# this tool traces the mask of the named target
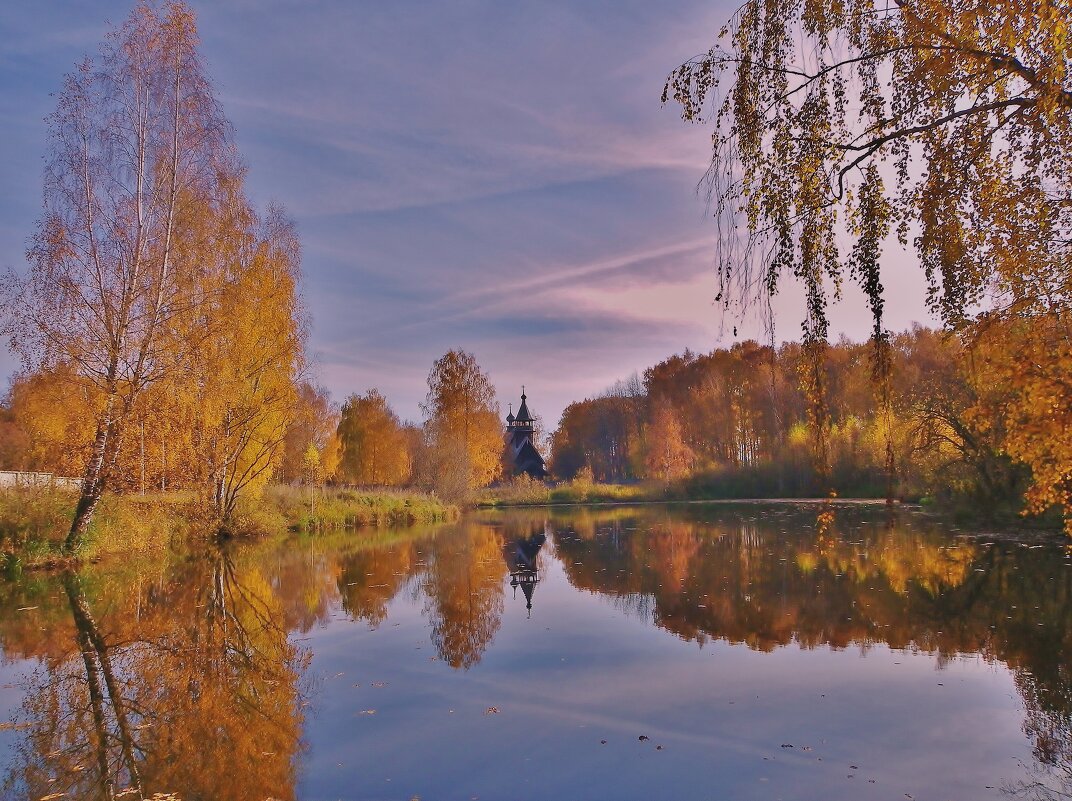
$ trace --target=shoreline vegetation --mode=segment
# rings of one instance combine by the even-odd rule
[[[360,529],[371,531],[412,528],[456,521],[463,509],[431,494],[414,490],[270,485],[256,498],[245,499],[229,527],[222,529],[195,492],[106,494],[80,549],[74,555],[65,553],[62,546],[79,496],[75,490],[51,487],[0,488],[0,569],[8,572],[98,561],[116,557],[182,553],[190,543],[222,538],[263,538],[287,532],[315,536],[337,535]],[[691,504],[706,503],[886,505],[880,494],[825,497],[818,495],[742,494],[729,485],[721,492],[697,492],[693,484],[650,482],[623,484],[594,482],[583,476],[570,482],[547,483],[523,477],[478,491],[464,508],[476,510],[593,505]],[[983,524],[979,516],[923,498],[898,499],[897,507],[907,506],[960,523]],[[1061,521],[1058,516],[1030,519],[1013,517],[984,521],[1025,531],[1060,531]]]
[[[8,570],[55,566],[114,557],[181,551],[189,541],[234,537],[263,537],[285,532],[317,534],[367,528],[409,527],[456,521],[460,509],[429,494],[405,490],[273,485],[266,487],[259,498],[246,498],[225,530],[193,492],[130,494],[106,493],[78,551],[68,555],[62,548],[79,496],[76,490],[47,487],[3,488],[0,492],[0,568]]]
[[[773,488],[752,485],[748,482],[719,484],[694,478],[669,483],[653,481],[630,483],[596,483],[583,475],[572,481],[550,484],[521,476],[502,484],[486,488],[476,495],[473,506],[479,509],[501,509],[548,506],[717,503],[738,504],[782,504],[887,505],[886,495],[877,489],[827,495],[801,487],[800,491],[779,493]],[[986,528],[997,526],[1015,531],[1060,533],[1064,521],[1056,509],[1047,514],[1027,517],[1010,507],[982,510],[926,496],[912,496],[894,498],[894,507],[909,507],[954,523]]]

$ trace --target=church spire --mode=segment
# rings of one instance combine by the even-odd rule
[[[530,423],[534,421],[527,406],[527,396],[525,393],[525,388],[523,384],[522,388],[521,403],[515,419],[516,423]]]

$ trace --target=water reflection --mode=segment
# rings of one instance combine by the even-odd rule
[[[3,787],[9,797],[95,799],[146,796],[157,790],[176,792],[184,798],[242,799],[252,797],[293,797],[302,721],[297,689],[305,656],[288,640],[279,605],[256,561],[235,559],[229,552],[215,551],[184,563],[176,572],[119,588],[98,576],[66,573],[49,583],[50,618],[60,625],[47,629],[47,648],[27,683],[21,716],[26,731]],[[5,653],[18,649],[17,632],[4,628]],[[61,605],[67,619],[58,620]]]
[[[503,546],[503,557],[511,576],[510,585],[514,590],[514,595],[516,599],[516,590],[520,587],[526,602],[526,608],[531,613],[533,597],[536,585],[540,579],[539,554],[548,537],[542,527],[538,527],[526,536],[515,536],[507,540]]]
[[[432,543],[430,563],[424,572],[423,589],[426,599],[424,609],[429,621],[431,636],[441,658],[452,667],[468,669],[478,663],[500,627],[503,610],[503,580],[505,568],[500,555],[502,540],[495,526],[474,522],[454,528],[450,536],[439,536]]]
[[[795,642],[808,647],[866,645],[881,641],[897,648],[911,646],[947,652],[979,650],[980,643],[952,643],[927,625],[935,615],[950,618],[949,632],[957,630],[960,607],[950,603],[953,593],[967,582],[974,588],[989,570],[980,566],[978,547],[968,540],[952,541],[938,530],[853,524],[850,530],[818,534],[810,517],[783,513],[761,525],[753,519],[698,520],[667,512],[661,519],[578,517],[557,533],[557,549],[572,585],[621,597],[642,596],[650,600],[654,623],[686,639],[703,642],[711,638],[744,643],[760,651]]]
[[[572,604],[565,591],[589,593],[687,643],[726,642],[768,654],[793,643],[805,649],[871,649],[878,645],[933,654],[938,667],[966,653],[1008,667],[1023,704],[1023,726],[1038,775],[1026,774],[1009,789],[1039,795],[1072,776],[1071,570],[1060,547],[996,542],[953,536],[935,524],[908,517],[891,523],[866,510],[845,510],[818,525],[813,510],[695,507],[674,510],[617,508],[485,513],[439,529],[313,538],[285,538],[196,554],[152,569],[98,565],[78,575],[36,575],[0,584],[0,645],[7,660],[34,659],[39,665],[26,681],[17,746],[3,786],[5,797],[113,798],[132,787],[134,796],[165,790],[187,798],[295,798],[304,742],[317,741],[305,718],[308,661],[304,635],[338,620],[383,628],[397,607],[419,611],[439,662],[455,670],[480,672],[482,658],[498,647],[517,648],[517,639],[495,644],[510,613],[535,632],[554,620],[528,621],[538,583],[545,600]],[[505,601],[520,588],[526,610]],[[600,658],[591,645],[570,659]],[[335,692],[321,682],[319,697]]]

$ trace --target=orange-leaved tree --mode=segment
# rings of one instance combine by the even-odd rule
[[[870,306],[881,402],[889,408],[889,338],[882,321],[886,294],[879,265],[888,238],[912,245],[930,285],[930,303],[950,326],[971,338],[988,335],[995,317],[1004,329],[1065,337],[1072,278],[1072,46],[1067,3],[1048,0],[899,0],[883,5],[870,0],[746,0],[708,52],[671,72],[662,97],[680,102],[685,120],[714,122],[710,191],[720,230],[718,267],[723,303],[745,303],[773,295],[788,275],[805,284],[804,344],[817,358],[823,354],[828,332],[828,302],[849,278],[859,284]],[[1009,452],[1031,465],[1038,488],[1032,495],[1035,508],[1058,502],[1071,518],[1067,432],[1063,418],[1072,371],[1060,349],[1048,352],[1029,337],[1022,351],[1040,358],[1028,377],[1012,376],[1019,387],[1009,425]],[[805,389],[821,401],[822,373],[812,368]]]
[[[140,2],[125,22],[111,32],[94,60],[87,59],[67,78],[48,123],[50,138],[44,181],[44,209],[28,252],[29,273],[11,279],[14,297],[7,331],[27,366],[33,370],[68,364],[95,388],[96,398],[87,407],[95,433],[83,473],[82,490],[65,547],[76,548],[109,482],[132,410],[146,388],[176,370],[196,343],[166,336],[175,316],[202,302],[196,283],[185,278],[201,268],[197,254],[178,248],[193,206],[209,214],[221,200],[220,181],[240,173],[230,131],[198,57],[196,28],[192,11],[179,1],[160,10]]]
[[[428,392],[422,408],[426,416],[425,426],[430,463],[425,466],[425,480],[442,492],[459,497],[494,480],[501,469],[503,430],[494,388],[472,354],[461,350],[451,350],[434,363],[428,377]]]
[[[340,449],[337,477],[342,481],[364,485],[399,486],[407,481],[411,473],[412,461],[410,442],[401,422],[384,397],[374,388],[362,395],[352,395],[343,403],[337,433]]]

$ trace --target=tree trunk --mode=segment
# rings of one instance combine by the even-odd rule
[[[70,530],[64,542],[64,551],[69,554],[74,552],[80,544],[99,502],[104,489],[106,456],[118,422],[114,413],[116,394],[112,391],[107,398],[106,404],[99,421],[90,458],[83,477],[81,491]]]
[[[103,708],[103,694],[97,667],[92,658],[92,645],[87,635],[80,627],[76,627],[78,645],[84,662],[96,738],[97,769],[99,774],[99,781],[104,799],[111,801],[115,796],[115,782],[111,775],[108,756],[108,735]]]
[[[107,646],[92,616],[76,575],[66,572],[63,578],[64,587],[69,601],[92,690],[95,686],[98,706],[103,699],[99,676],[103,678],[117,726],[119,743],[127,769],[131,785],[136,789],[138,799],[143,797],[140,774],[134,752],[136,747],[118,683],[115,676]],[[104,779],[109,798],[113,797],[114,781],[109,772]],[[92,664],[92,658],[95,654],[98,664]],[[95,706],[94,713],[99,712]]]

